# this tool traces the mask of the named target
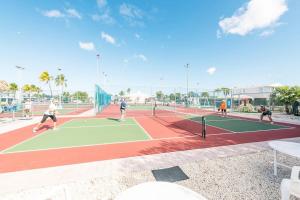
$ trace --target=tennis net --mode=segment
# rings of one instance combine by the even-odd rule
[[[153,114],[154,118],[162,124],[166,126],[174,126],[192,133],[199,134],[204,138],[206,137],[206,131],[207,133],[206,126],[206,118],[217,118],[219,117],[217,113],[215,111],[211,110],[196,108],[187,108],[183,106],[165,105],[160,104],[160,105],[155,104],[154,106],[153,104]]]

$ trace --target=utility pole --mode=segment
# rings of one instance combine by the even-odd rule
[[[23,67],[19,66],[15,66],[17,70],[18,72],[19,70],[19,76],[18,74],[19,80],[19,84],[18,82],[19,86],[19,95],[17,96],[19,96],[18,100],[20,104],[22,101],[22,72],[26,69]]]
[[[98,54],[96,55],[97,59],[97,77],[98,81],[97,79],[96,84],[98,82],[100,86],[100,75],[101,77],[100,72],[100,65],[99,67],[100,61],[100,55]]]
[[[189,95],[188,92],[189,94],[189,90],[188,86],[189,82],[188,78],[190,77],[188,77],[189,73],[189,64],[187,64],[184,66],[186,69],[186,82],[187,96],[188,97]]]
[[[62,109],[62,102],[63,88],[62,90],[64,82],[63,84],[62,82],[62,78],[61,80],[62,76],[61,71],[62,70],[59,66],[57,69],[58,70],[59,84],[61,88],[59,89],[61,89],[61,93],[59,97],[59,108]]]

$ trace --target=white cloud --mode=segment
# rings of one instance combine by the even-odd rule
[[[71,17],[81,19],[82,17],[78,12],[77,10],[73,9],[67,9],[66,12],[70,18]]]
[[[273,34],[274,32],[274,30],[267,30],[263,31],[260,35],[260,36],[265,37],[267,37]]]
[[[110,35],[104,32],[101,32],[101,38],[107,42],[113,44],[117,43],[116,42],[115,38],[114,38]]]
[[[47,17],[54,18],[61,18],[65,16],[65,15],[58,10],[46,10],[48,11],[43,11],[42,14]]]
[[[139,34],[135,33],[135,35],[134,35],[136,39],[140,39],[141,37]]]
[[[95,21],[100,21],[106,24],[114,24],[115,22],[114,18],[112,17],[111,17],[109,9],[106,9],[104,13],[100,15],[96,14],[92,15],[92,19]]]
[[[251,0],[242,7],[238,9],[234,15],[230,17],[222,19],[219,23],[220,27],[224,33],[237,34],[243,36],[249,33],[254,30],[259,29],[267,28],[275,25],[280,18],[288,9],[287,5],[286,0]]]
[[[144,12],[137,7],[136,6],[124,3],[120,5],[119,12],[131,26],[143,26],[144,24],[142,20],[144,16]]]
[[[133,57],[140,59],[145,62],[148,60],[146,56],[142,54],[137,54]]]
[[[93,43],[91,42],[79,42],[80,49],[81,48],[85,50],[91,51],[95,50],[95,47]]]
[[[101,8],[105,7],[107,5],[107,1],[105,0],[97,0],[97,5]]]
[[[211,67],[207,69],[207,73],[211,75],[212,75],[216,72],[216,68],[215,67]]]
[[[284,85],[280,83],[273,83],[268,86],[275,87],[280,87]]]

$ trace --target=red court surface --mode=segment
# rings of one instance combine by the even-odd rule
[[[103,144],[90,146],[43,150],[14,153],[0,153],[0,173],[10,172],[66,165],[89,162],[122,158],[171,152],[204,148],[255,142],[296,137],[300,137],[300,126],[280,123],[276,124],[287,125],[291,129],[285,129],[264,131],[235,133],[214,127],[207,126],[207,136],[205,140],[199,136],[200,124],[196,122],[188,120],[183,120],[181,117],[171,116],[165,120],[151,116],[150,111],[129,111],[126,116],[133,116],[145,131],[151,136],[150,140],[144,141],[108,144]],[[45,125],[44,129],[36,133],[32,133],[33,125],[0,135],[0,151],[33,137],[37,134],[41,134],[47,129],[49,125]],[[98,117],[100,118],[107,117],[119,117],[119,110],[117,105],[111,105],[104,110]],[[72,118],[60,118],[59,125],[68,121]]]

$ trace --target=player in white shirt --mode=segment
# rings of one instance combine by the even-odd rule
[[[48,117],[52,119],[53,123],[53,130],[56,130],[56,124],[57,120],[56,115],[56,111],[57,109],[55,104],[54,103],[53,99],[51,99],[48,109],[46,110],[40,123],[38,123],[38,124],[34,129],[33,127],[33,132],[37,132],[42,124],[46,121]]]
[[[31,112],[31,101],[29,100],[27,100],[24,105],[24,110],[26,119],[28,119]]]

